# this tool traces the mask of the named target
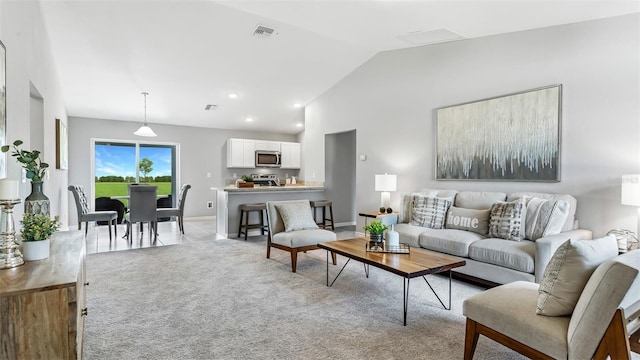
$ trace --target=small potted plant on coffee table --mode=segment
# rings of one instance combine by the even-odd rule
[[[370,247],[377,246],[382,246],[382,242],[383,232],[389,228],[379,220],[375,220],[368,224],[364,226],[363,229],[370,234]]]

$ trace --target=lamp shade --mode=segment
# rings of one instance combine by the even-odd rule
[[[636,206],[640,207],[640,174],[633,175],[622,175],[621,200],[621,204],[626,205]]]
[[[146,137],[155,137],[157,136],[153,130],[147,125],[146,124],[142,126],[135,132],[134,131],[134,135]]]
[[[383,175],[375,175],[375,191],[385,191],[387,192],[396,191],[397,177],[396,175],[391,175],[385,174]]]

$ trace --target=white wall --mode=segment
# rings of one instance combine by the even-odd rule
[[[102,139],[150,142],[178,143],[180,160],[179,177],[180,184],[189,183],[192,187],[188,193],[185,209],[185,217],[208,216],[215,216],[215,208],[211,209],[206,208],[206,201],[215,201],[215,193],[209,188],[223,186],[227,179],[231,179],[234,172],[238,175],[262,172],[276,173],[283,178],[285,172],[291,175],[297,175],[298,170],[226,169],[226,139],[231,138],[240,138],[282,141],[297,141],[294,135],[228,130],[169,125],[149,124],[158,136],[154,138],[142,138],[132,134],[142,123],[110,120],[70,117],[68,130],[69,138],[69,165],[70,169],[69,184],[83,185],[88,192],[94,175],[91,170],[91,138]],[[70,223],[77,222],[77,214],[72,195],[68,193]],[[86,194],[90,198],[94,198],[92,194]],[[211,173],[211,177],[207,177],[207,173]]]
[[[7,142],[11,143],[18,138],[26,142],[22,148],[41,150],[44,161],[51,165],[48,177],[44,181],[44,192],[51,200],[51,215],[60,215],[63,225],[67,224],[67,170],[55,170],[55,119],[59,118],[66,123],[67,117],[56,69],[50,49],[48,36],[44,26],[39,2],[29,1],[0,1],[0,39],[6,47],[7,63],[6,67],[7,93]],[[40,142],[43,148],[32,148],[30,143],[32,138],[30,121],[31,116],[30,83],[37,89],[43,100],[38,108],[44,115],[42,130]],[[18,180],[21,176],[21,167],[9,155],[7,177]],[[22,200],[30,193],[30,184],[26,182],[21,184],[20,193]],[[23,211],[23,205],[18,205],[15,210],[16,228]]]
[[[305,127],[303,146],[305,180],[315,173],[317,180],[324,180],[324,134],[357,129],[357,155],[366,154],[369,159],[364,162],[356,161],[357,190],[355,207],[359,210],[376,210],[380,196],[374,190],[374,174],[387,172],[398,174],[398,192],[392,194],[392,205],[397,207],[401,194],[425,187],[512,192],[522,190],[573,194],[578,200],[578,217],[583,228],[592,229],[598,237],[613,228],[636,229],[637,212],[634,208],[620,205],[620,175],[627,173],[640,173],[640,30],[638,14],[614,18],[380,53],[305,108]],[[435,181],[435,125],[434,108],[535,88],[552,84],[563,84],[563,102],[561,152],[561,183],[448,181]]]

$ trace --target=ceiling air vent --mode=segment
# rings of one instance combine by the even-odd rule
[[[254,31],[253,36],[259,37],[262,38],[269,38],[274,34],[275,30],[275,29],[267,27],[262,25],[258,25]]]
[[[217,110],[217,105],[211,104],[209,104],[205,106],[205,110],[209,111],[216,110]]]

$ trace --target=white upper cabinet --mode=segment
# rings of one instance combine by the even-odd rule
[[[281,160],[282,164],[281,168],[286,169],[300,169],[301,165],[301,150],[300,143],[281,142]]]
[[[281,143],[276,141],[255,140],[255,150],[277,151],[281,151]]]
[[[227,168],[255,168],[255,140],[230,138],[227,142]]]

